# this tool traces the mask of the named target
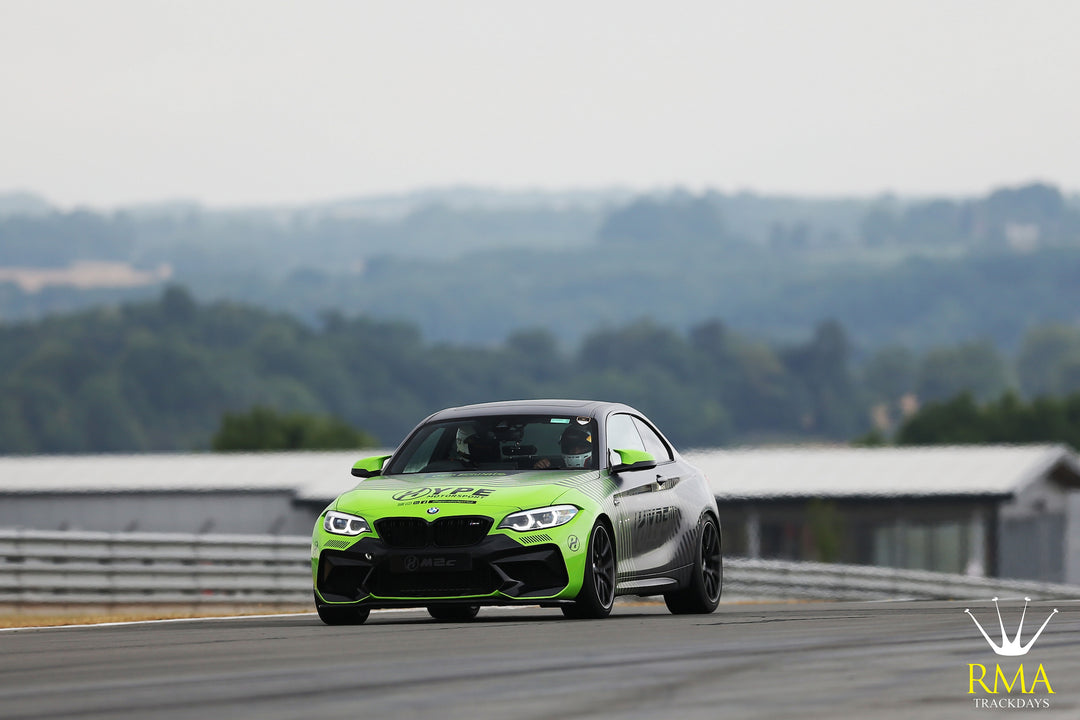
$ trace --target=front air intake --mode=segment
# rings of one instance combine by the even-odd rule
[[[430,523],[420,518],[405,518],[401,517],[385,518],[375,521],[375,529],[386,545],[393,548],[416,549],[430,546],[441,547],[467,547],[481,542],[487,534],[493,522],[492,518],[481,516],[460,516],[443,518]]]

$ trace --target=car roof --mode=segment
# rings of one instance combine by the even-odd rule
[[[463,417],[472,417],[486,415],[533,415],[575,415],[601,418],[614,411],[632,412],[641,415],[638,411],[624,404],[604,401],[565,399],[534,399],[482,403],[444,409],[429,416],[425,422],[446,420]]]

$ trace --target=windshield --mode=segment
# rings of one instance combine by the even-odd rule
[[[513,415],[509,416],[491,416],[430,423],[424,426],[412,436],[386,469],[384,474],[399,474],[472,470],[495,470],[506,471],[540,469],[595,469],[597,464],[594,444],[597,436],[595,420],[585,417],[538,415]]]

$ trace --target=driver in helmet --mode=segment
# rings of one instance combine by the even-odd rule
[[[593,440],[592,435],[586,428],[576,427],[569,427],[563,433],[560,439],[560,449],[562,456],[562,468],[587,468],[591,463],[593,452]],[[548,458],[542,458],[536,463],[535,468],[542,469],[554,467]]]
[[[466,461],[469,459],[470,455],[468,444],[469,439],[475,435],[475,427],[471,424],[464,424],[457,427],[454,444],[452,451],[451,459],[456,459]]]

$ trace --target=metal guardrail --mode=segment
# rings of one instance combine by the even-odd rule
[[[987,600],[996,595],[1037,599],[1080,599],[1080,586],[1047,583],[1035,581],[1002,579],[883,567],[733,558],[725,558],[724,592],[754,598],[864,600],[906,599],[947,600],[980,599]]]
[[[310,541],[305,537],[28,531],[0,529],[0,604],[109,604],[311,604]],[[1036,599],[1080,599],[1080,587],[864,566],[725,558],[725,594],[760,599],[797,599],[871,600],[882,599],[987,599],[995,595],[1027,596]]]
[[[276,604],[311,603],[310,539],[304,537],[36,531],[0,530],[0,604]]]

